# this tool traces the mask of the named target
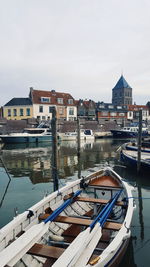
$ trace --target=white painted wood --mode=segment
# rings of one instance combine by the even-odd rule
[[[28,262],[29,259],[34,259],[33,264],[37,263],[37,267],[41,266],[42,262],[38,262],[38,258],[30,255],[25,255],[29,248],[36,242],[42,243],[46,242],[49,238],[49,234],[61,234],[63,230],[68,228],[70,224],[58,223],[54,223],[46,224],[48,228],[42,226],[43,223],[38,224],[38,218],[39,214],[43,212],[45,208],[50,206],[53,210],[54,205],[61,203],[63,198],[66,194],[70,193],[79,189],[80,180],[75,180],[77,181],[67,183],[65,187],[60,189],[61,195],[59,195],[59,201],[57,197],[58,192],[55,192],[45,198],[32,207],[30,208],[35,214],[32,218],[32,220],[27,219],[28,211],[24,212],[23,214],[19,215],[11,222],[6,226],[0,230],[0,247],[2,251],[0,253],[0,267],[7,265],[12,266],[19,261],[18,260],[27,256],[26,261]],[[112,241],[100,256],[100,259],[97,264],[94,265],[94,267],[103,266],[107,264],[112,258],[120,247],[124,239],[129,238],[130,234],[130,227],[133,211],[135,207],[133,199],[129,198],[128,203],[128,207],[125,219],[124,224]],[[122,180],[121,177],[109,168],[108,167],[101,171],[96,173],[92,173],[92,176],[96,176],[100,178],[105,170],[116,179],[120,179],[120,184],[124,185],[125,191],[125,195],[128,197],[132,197],[132,187]],[[88,203],[84,203],[78,202],[83,207],[78,209],[78,204],[73,204],[77,212],[69,209],[68,210],[72,215],[76,215],[80,210],[80,214],[84,214],[83,213],[82,208],[83,208],[87,209],[87,211],[91,209],[91,207]],[[86,258],[89,253],[89,247],[82,247],[83,256],[78,254],[79,260],[78,258],[77,264]],[[8,246],[8,244],[12,238],[12,237],[16,237],[17,232],[22,229],[27,231],[22,235],[18,239]],[[95,237],[94,234],[89,244],[92,246],[98,242],[95,240],[99,238],[95,233]],[[81,250],[79,252],[80,245],[78,240],[78,244],[75,248],[77,252],[73,255],[77,255]],[[86,181],[90,180],[91,174],[84,179]],[[67,254],[68,259],[72,257],[72,252]],[[64,262],[61,266],[65,267]],[[17,264],[16,264],[16,266],[22,266]],[[42,229],[39,231],[40,226]],[[41,238],[45,238],[42,241]],[[32,264],[28,265],[32,267]],[[79,264],[78,266],[83,266]]]
[[[1,252],[0,253],[0,259],[1,259],[0,263],[0,267],[2,267],[6,265],[13,266],[37,241],[48,231],[49,223],[45,224],[46,223],[42,223],[32,227],[15,241],[12,243],[5,249]]]

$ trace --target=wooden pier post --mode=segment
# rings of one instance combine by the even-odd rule
[[[77,141],[78,147],[77,148],[77,152],[78,158],[80,155],[80,148],[81,144],[80,146],[81,139],[80,134],[80,120],[78,117],[77,122]]]
[[[80,120],[78,117],[77,122],[77,149],[78,163],[78,177],[80,180],[81,176],[81,163],[80,150],[81,146],[80,141],[81,143],[80,128]]]
[[[52,136],[52,176],[54,184],[54,191],[58,190],[59,185],[58,182],[57,164],[57,147],[58,143],[57,136],[57,123],[56,112],[56,108],[54,107],[51,108],[52,116],[51,124]]]
[[[141,164],[141,146],[142,132],[142,109],[140,109],[139,112],[139,123],[138,138],[138,150],[137,165],[137,172],[141,171],[140,170]]]

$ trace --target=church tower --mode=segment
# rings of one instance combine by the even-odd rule
[[[132,89],[126,81],[123,76],[122,74],[121,76],[114,88],[112,90],[112,104],[117,105],[125,105],[132,104]]]

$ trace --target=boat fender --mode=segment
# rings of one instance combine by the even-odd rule
[[[56,241],[63,241],[64,239],[64,237],[63,236],[59,236],[54,234],[50,234],[49,237],[51,240]]]
[[[28,219],[32,217],[33,215],[34,217],[34,214],[32,210],[28,210],[29,212],[27,215],[27,217]]]

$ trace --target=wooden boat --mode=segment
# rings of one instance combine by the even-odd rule
[[[133,168],[137,168],[137,165],[138,155],[137,151],[127,150],[121,150],[121,160],[127,165],[132,167]],[[145,171],[149,171],[150,169],[150,153],[145,152],[141,152],[141,170]]]
[[[123,127],[122,129],[118,130],[111,130],[111,132],[114,138],[134,138],[138,136],[138,131],[139,127],[133,126],[131,127]],[[142,136],[144,137],[149,135],[148,130],[148,128],[144,127],[142,127]]]
[[[46,197],[28,210],[14,218],[13,220],[0,230],[0,267],[7,266],[23,267],[26,266],[51,266],[55,267],[60,266],[81,266],[79,267],[88,266],[117,266],[125,253],[131,233],[130,227],[133,213],[135,206],[132,196],[132,187],[125,182],[120,176],[108,167],[93,173],[88,176],[69,183],[64,187]]]
[[[78,137],[78,135],[77,131],[73,132],[69,132],[61,133],[59,134],[62,141],[76,141]],[[80,139],[83,140],[94,140],[94,135],[92,130],[90,129],[85,129],[87,130],[81,129],[80,132]]]
[[[130,142],[123,144],[122,148],[123,146],[123,149],[134,151],[138,151],[138,146],[136,142]],[[150,147],[143,146],[143,144],[142,142],[141,151],[142,152],[150,153]]]

